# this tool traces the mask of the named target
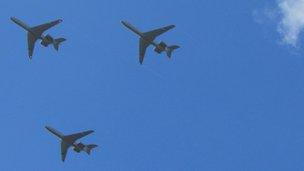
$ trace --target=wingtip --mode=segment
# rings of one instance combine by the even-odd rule
[[[16,23],[16,21],[19,20],[15,17],[10,17],[10,20]]]
[[[120,20],[121,24],[123,24],[125,27],[127,25],[127,21],[121,20],[121,22]]]
[[[141,56],[139,56],[139,61],[140,65],[143,65],[144,60],[144,56],[139,55]]]
[[[45,129],[50,130],[51,127],[49,126],[45,126]]]

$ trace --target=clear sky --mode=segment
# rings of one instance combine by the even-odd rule
[[[0,34],[2,41],[0,51],[0,118],[1,138],[0,171],[79,171],[124,170],[237,171],[259,171],[282,170],[299,171],[304,169],[304,104],[304,65],[303,50],[280,44],[280,37],[274,23],[258,23],[253,15],[253,11],[277,5],[275,0],[264,1],[182,0],[130,0],[126,1],[118,0],[82,0],[70,1],[54,0],[50,1],[32,0],[1,0],[0,5]],[[120,24],[120,20],[127,20],[142,30],[146,31],[174,23],[177,27],[156,40],[163,40],[169,44],[177,44],[182,47],[174,53],[171,60],[148,49],[143,67],[138,62],[138,38]],[[27,57],[26,32],[9,20],[11,16],[18,17],[32,26],[60,18],[65,21],[47,32],[54,36],[68,38],[58,53],[51,47],[45,48],[37,44],[32,62]],[[86,153],[76,154],[70,149],[65,164],[60,161],[60,142],[44,128],[47,124],[67,134],[92,129],[96,132],[83,139],[83,143],[95,143],[100,146],[89,157]]]

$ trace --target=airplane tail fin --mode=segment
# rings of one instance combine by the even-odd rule
[[[57,38],[59,39],[54,39],[53,45],[56,50],[58,51],[59,49],[59,45],[63,42],[67,40],[64,38]]]
[[[181,47],[178,47],[180,46],[174,45],[172,46],[168,46],[166,49],[166,51],[168,58],[171,58],[173,51]]]
[[[97,145],[93,144],[89,144],[91,145],[86,145],[83,150],[89,155],[91,154],[92,149],[97,147]]]

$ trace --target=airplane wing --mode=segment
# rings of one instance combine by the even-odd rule
[[[140,64],[142,64],[145,56],[146,50],[150,44],[150,43],[141,38],[140,37],[139,47],[140,45],[139,50],[140,50],[139,55],[139,60]]]
[[[171,26],[162,27],[164,28],[157,29],[147,32],[143,33],[145,37],[151,41],[152,41],[158,36],[159,36],[164,33],[174,28],[176,26],[174,25],[169,25]]]
[[[28,50],[29,58],[31,59],[33,55],[35,44],[37,40],[37,38],[30,33],[27,34],[28,44]]]
[[[67,151],[70,146],[66,143],[63,141],[61,143],[61,158],[64,163],[66,157]]]
[[[41,36],[43,32],[49,29],[62,22],[62,20],[60,19],[58,20],[57,20],[44,24],[36,26],[35,27],[31,28],[34,33],[38,36]]]
[[[64,139],[68,140],[70,142],[74,142],[78,140],[78,139],[82,139],[81,138],[86,136],[94,132],[93,130],[88,130],[90,131],[86,131],[78,133],[65,136]]]

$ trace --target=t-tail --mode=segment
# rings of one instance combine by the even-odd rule
[[[53,45],[56,51],[57,50],[58,52],[59,49],[59,45],[63,42],[67,40],[64,38],[57,38],[59,39],[54,39]]]
[[[166,47],[166,51],[168,58],[171,58],[173,51],[181,47],[177,46],[178,45],[172,45],[174,46],[170,46]]]
[[[89,144],[91,145],[87,145],[83,148],[83,152],[84,150],[89,156],[91,153],[92,149],[97,147],[97,145],[93,144]]]

